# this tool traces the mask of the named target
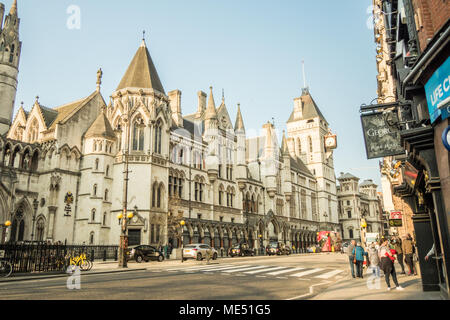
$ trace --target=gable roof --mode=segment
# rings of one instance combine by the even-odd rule
[[[310,93],[308,89],[303,89],[302,94],[300,98],[302,102],[302,119],[310,119],[318,117],[322,120],[326,122],[328,125],[328,123],[315,102]],[[294,111],[293,111],[287,123],[296,121],[294,115]]]
[[[349,173],[344,173],[346,174],[341,173],[341,176],[339,176],[338,180],[343,179],[358,179],[359,181],[359,178]]]
[[[46,126],[48,128],[53,122],[56,118],[58,114],[58,113],[56,110],[45,107],[41,105],[38,105],[40,109],[42,115]]]
[[[309,176],[311,177],[315,177],[314,176],[308,168],[303,162],[301,159],[297,158],[290,157],[290,165],[294,170]]]
[[[144,40],[141,45],[137,51],[126,72],[118,86],[117,89],[118,90],[126,88],[138,88],[153,89],[161,93],[165,94],[165,92],[149,52],[146,45]]]
[[[73,115],[84,106],[88,103],[98,94],[100,95],[100,93],[96,91],[92,93],[92,94],[85,98],[57,107],[53,110],[57,112],[57,115],[52,122],[49,128],[49,129],[53,129],[55,128],[57,123],[63,123],[67,121]]]
[[[106,116],[105,112],[102,111],[87,131],[85,135],[85,138],[95,137],[106,138],[114,139],[117,137],[116,136],[109,121]]]

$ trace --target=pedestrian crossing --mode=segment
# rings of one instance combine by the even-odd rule
[[[281,279],[295,278],[299,280],[306,280],[305,278],[325,279],[330,279],[346,272],[346,271],[338,269],[312,268],[297,266],[293,267],[289,266],[251,265],[246,264],[242,265],[232,264],[212,264],[210,265],[200,265],[189,267],[175,267],[159,271],[164,271],[174,273],[202,273],[207,274],[216,273],[220,273],[224,275],[249,276],[262,277],[274,277]]]

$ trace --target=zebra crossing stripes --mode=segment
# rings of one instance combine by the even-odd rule
[[[343,272],[342,270],[334,270],[329,272],[315,277],[316,278],[324,279],[328,279]]]
[[[253,267],[237,268],[239,269],[227,270],[221,272],[230,273],[244,271],[252,270],[256,269],[267,268],[267,266],[253,266]]]
[[[287,267],[271,267],[269,268],[261,269],[257,270],[244,272],[246,274],[255,274],[265,272],[277,270],[281,269],[285,269]]]
[[[217,267],[221,267],[232,266],[231,264],[227,264],[223,265],[208,265],[188,267],[179,267],[175,268],[167,269],[167,271],[179,271],[196,270],[209,269]]]
[[[294,268],[288,268],[287,270],[283,270],[274,272],[269,272],[268,275],[272,275],[274,276],[287,273],[296,271],[300,270],[304,270],[306,268],[300,267],[296,267]]]
[[[297,277],[302,277],[306,275],[308,275],[319,272],[323,270],[322,268],[316,268],[314,269],[305,271],[295,274],[294,274],[290,276]]]
[[[250,267],[250,265],[242,265],[238,266],[234,266],[222,267],[217,267],[206,270],[201,270],[199,271],[206,272],[210,272],[221,271],[235,269],[246,267]]]

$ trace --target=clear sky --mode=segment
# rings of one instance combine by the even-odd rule
[[[198,90],[209,92],[209,86],[213,85],[216,104],[220,104],[221,95],[224,88],[227,107],[234,124],[238,101],[240,103],[247,131],[258,132],[263,124],[274,117],[277,130],[284,130],[293,107],[293,99],[300,95],[303,84],[301,61],[305,61],[306,76],[310,92],[338,138],[338,148],[334,154],[336,177],[341,172],[349,172],[363,179],[371,178],[379,185],[378,160],[367,160],[359,115],[359,106],[376,98],[376,67],[373,31],[367,25],[372,0],[276,0],[131,0],[127,1],[87,0],[18,0],[22,49],[16,111],[22,100],[26,111],[30,109],[37,94],[41,104],[52,108],[87,96],[95,90],[97,69],[101,66],[103,73],[102,93],[106,101],[119,83],[142,39],[142,31],[146,29],[146,41],[166,92],[176,89],[182,90],[182,111],[185,115],[196,111]],[[72,4],[80,8],[80,29],[71,29],[66,25],[72,14],[67,11]],[[9,11],[13,0],[1,0]]]

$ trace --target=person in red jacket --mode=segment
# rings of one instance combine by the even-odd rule
[[[390,281],[390,277],[391,275],[397,290],[404,290],[398,283],[394,264],[396,251],[394,249],[390,249],[388,240],[384,240],[384,241],[379,249],[379,255],[381,262],[381,268],[385,275],[385,279],[388,289],[388,291],[391,290]]]

